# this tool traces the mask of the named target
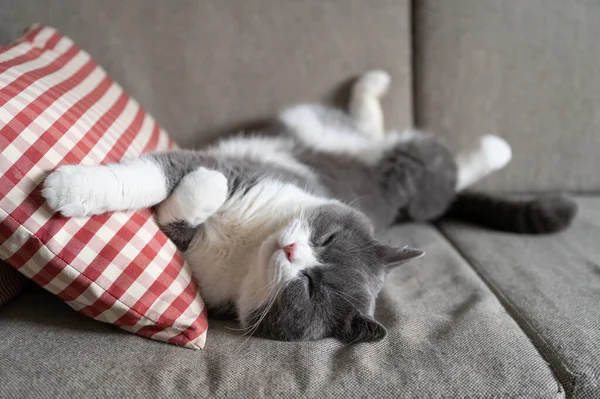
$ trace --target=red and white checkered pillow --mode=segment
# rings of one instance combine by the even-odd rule
[[[62,164],[96,164],[113,162],[138,156],[144,152],[172,148],[173,144],[155,121],[83,51],[70,40],[49,27],[34,26],[18,41],[0,50],[0,258],[83,314],[143,336],[196,349],[204,346],[207,327],[206,311],[190,272],[176,248],[159,229],[149,210],[127,213],[121,212],[86,218],[67,219],[51,212],[40,195],[39,188],[47,172]]]

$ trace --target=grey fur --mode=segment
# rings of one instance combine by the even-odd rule
[[[323,194],[325,190],[318,183],[316,176],[307,176],[254,160],[229,157],[220,157],[204,152],[183,150],[181,151],[174,151],[153,153],[146,156],[154,159],[161,167],[166,178],[168,193],[172,192],[180,180],[187,174],[200,167],[216,170],[224,174],[228,181],[229,197],[239,191],[246,192],[261,179],[272,179],[294,184],[314,194]],[[161,225],[162,229],[181,251],[185,251],[196,234],[202,229],[202,225],[195,227],[189,225],[183,221],[178,221],[167,225]]]
[[[269,304],[254,310],[247,321],[255,334],[274,339],[287,340],[308,340],[334,336],[345,342],[378,341],[386,335],[385,328],[373,319],[375,301],[389,269],[424,254],[417,250],[401,250],[388,247],[375,241],[373,234],[374,227],[380,229],[399,221],[430,221],[441,217],[456,200],[457,167],[454,159],[445,146],[431,136],[400,142],[382,152],[380,158],[369,163],[354,155],[322,151],[296,140],[293,128],[278,120],[269,129],[290,140],[290,151],[295,159],[311,169],[311,173],[297,173],[288,168],[248,157],[220,156],[213,151],[180,151],[148,155],[162,165],[170,192],[187,173],[199,167],[204,167],[222,172],[228,180],[230,196],[235,193],[244,193],[262,179],[271,179],[293,184],[315,195],[338,199],[343,203],[318,207],[307,215],[317,259],[321,265],[307,268],[300,275],[288,282]],[[313,113],[324,127],[335,130],[343,128],[349,134],[364,135],[349,116],[339,111],[316,106]],[[186,250],[190,242],[202,227],[194,228],[180,221],[161,227],[180,249]],[[208,303],[209,309],[222,310],[222,305]],[[563,212],[571,219],[574,213]],[[225,308],[232,310],[229,303]]]
[[[212,316],[234,314],[252,333],[280,340],[307,340],[334,336],[345,342],[368,342],[383,339],[386,329],[373,318],[376,299],[390,269],[424,254],[420,250],[391,248],[375,241],[374,231],[402,221],[432,221],[449,212],[453,216],[499,229],[525,233],[544,233],[560,230],[569,224],[576,212],[575,204],[561,198],[516,202],[455,192],[458,171],[453,155],[433,136],[391,134],[381,137],[379,114],[371,111],[377,126],[373,132],[361,130],[357,122],[345,112],[318,105],[303,105],[286,110],[256,138],[238,138],[201,151],[174,151],[151,154],[132,168],[134,178],[142,178],[143,184],[131,184],[132,174],[123,174],[130,183],[120,185],[119,170],[127,170],[127,166],[115,168],[100,166],[98,172],[109,173],[108,181],[118,184],[109,193],[132,191],[132,201],[110,202],[108,194],[84,193],[100,197],[96,208],[84,212],[116,211],[138,206],[161,205],[158,219],[166,223],[160,227],[186,256],[207,296],[207,306]],[[309,226],[309,244],[303,229],[302,248],[308,246],[316,258],[315,264],[303,264],[313,257],[303,256],[298,265],[286,251],[292,251],[279,235],[288,231],[273,231],[292,217],[293,225]],[[256,300],[253,283],[263,282],[263,272],[264,252],[272,249],[272,258],[288,256],[289,261],[267,286],[263,301]],[[352,95],[369,97],[371,106],[385,90],[385,73],[368,73]],[[222,174],[201,170],[187,179],[183,177],[202,167]],[[230,243],[226,256],[214,255]],[[155,181],[138,174],[148,172]],[[166,198],[180,185],[173,198]],[[68,192],[72,188],[57,186]],[[370,123],[362,123],[369,130]]]
[[[386,335],[385,327],[373,319],[376,298],[383,285],[385,277],[390,268],[422,255],[421,251],[414,250],[400,251],[378,243],[373,236],[371,225],[362,213],[342,205],[327,205],[319,208],[307,217],[311,230],[311,243],[315,248],[317,259],[321,265],[306,269],[296,278],[286,284],[271,306],[264,306],[256,310],[250,318],[251,325],[260,320],[254,334],[280,340],[311,340],[327,337],[335,337],[349,343],[378,341]]]
[[[379,162],[374,165],[369,165],[351,156],[319,152],[306,149],[299,152],[298,159],[316,170],[323,185],[327,187],[331,197],[339,199],[367,215],[378,230],[387,227],[395,222],[408,220],[423,221],[433,220],[442,215],[454,199],[457,170],[453,157],[447,149],[433,138],[424,138],[399,144],[387,151]]]

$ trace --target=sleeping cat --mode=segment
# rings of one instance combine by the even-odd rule
[[[418,249],[391,247],[374,239],[374,231],[402,221],[433,221],[447,214],[498,229],[524,233],[546,233],[567,227],[576,211],[573,201],[560,197],[517,202],[461,192],[494,170],[502,168],[511,158],[511,149],[501,137],[485,136],[473,150],[462,152],[456,158],[433,136],[417,132],[385,132],[380,102],[391,81],[384,71],[370,71],[354,84],[348,113],[318,105],[299,105],[283,111],[271,128],[279,133],[275,138],[264,135],[228,139],[201,151],[177,151],[149,154],[135,160],[101,166],[61,166],[45,179],[43,194],[51,208],[69,217],[74,217],[156,206],[156,218],[162,229],[182,252],[197,281],[210,313],[230,310],[249,333],[279,340],[312,340],[332,336],[349,343],[381,340],[387,332],[373,317],[376,299],[389,270],[424,254]]]

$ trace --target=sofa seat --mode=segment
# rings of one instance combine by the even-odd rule
[[[381,238],[399,245],[417,245],[427,251],[427,256],[392,272],[379,299],[376,316],[389,330],[388,337],[380,343],[346,346],[332,339],[305,343],[286,343],[246,337],[231,323],[211,321],[206,350],[195,351],[148,340],[83,317],[41,289],[33,288],[12,303],[0,308],[0,382],[3,397],[209,397],[386,397],[425,398],[429,397],[478,398],[506,397],[547,398],[564,396],[564,391],[548,364],[521,328],[467,262],[434,227],[423,225],[403,225],[385,232]]]
[[[488,231],[455,223],[442,223],[441,230],[493,291],[511,315],[530,338],[553,370],[570,397],[585,398],[600,398],[600,197],[590,197],[577,198],[580,209],[579,214],[572,227],[560,234],[548,236],[520,236]]]

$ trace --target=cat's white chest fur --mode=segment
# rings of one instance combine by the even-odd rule
[[[254,186],[244,195],[238,194],[233,196],[226,201],[217,213],[210,217],[202,226],[202,230],[193,241],[184,255],[200,288],[203,297],[207,303],[214,304],[235,301],[242,282],[247,273],[259,259],[258,249],[268,236],[279,230],[307,206],[313,205],[315,198],[293,185],[269,180],[265,180]]]

